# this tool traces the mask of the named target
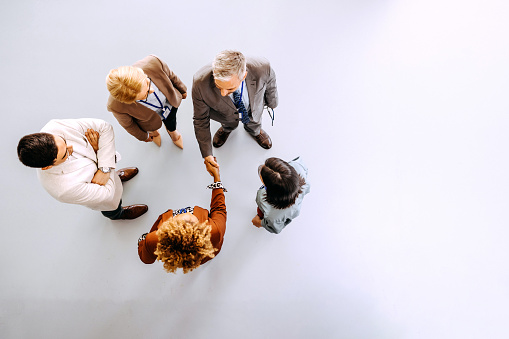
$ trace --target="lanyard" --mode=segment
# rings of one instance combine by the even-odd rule
[[[163,109],[164,111],[164,108],[161,101],[157,95],[155,91],[153,93],[158,101],[160,106],[159,107],[150,103],[146,101],[140,100],[142,102],[148,105],[157,109]]]

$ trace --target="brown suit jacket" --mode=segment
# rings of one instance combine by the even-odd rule
[[[155,112],[149,108],[139,103],[125,104],[116,100],[110,95],[107,102],[107,110],[111,111],[122,127],[129,133],[141,141],[147,140],[147,132],[157,130],[163,125],[160,116]],[[150,55],[132,65],[141,68],[165,96],[170,104],[174,107],[179,107],[182,99],[182,94],[186,93],[187,89],[183,82],[170,70],[167,64],[154,55]]]
[[[225,201],[225,197],[222,189],[214,189],[212,192],[210,211],[195,205],[193,214],[197,217],[200,223],[208,220],[208,221],[211,226],[211,240],[213,247],[217,250],[213,253],[217,255],[221,250],[226,229],[226,214],[227,216]],[[161,224],[173,217],[173,210],[169,210],[159,216],[159,217],[152,227],[149,234],[138,245],[138,253],[141,260],[146,264],[150,264],[154,263],[157,257],[154,253],[157,247],[158,239],[156,232]],[[203,260],[201,264],[203,264],[213,258],[208,257]]]
[[[192,95],[194,110],[194,123],[195,133],[201,152],[203,158],[212,154],[212,148],[210,128],[210,119],[223,123],[229,123],[239,120],[238,111],[229,96],[222,97],[219,89],[215,85],[212,73],[212,66],[208,65],[200,69],[193,77]],[[271,108],[276,108],[278,104],[278,97],[275,73],[266,59],[260,58],[246,58],[247,73],[246,82],[253,121],[260,122],[264,106],[265,105]]]

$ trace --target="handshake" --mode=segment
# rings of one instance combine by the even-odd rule
[[[214,178],[214,182],[217,182],[221,181],[220,176],[219,170],[219,166],[217,163],[217,159],[211,155],[204,158],[204,163],[209,174]]]

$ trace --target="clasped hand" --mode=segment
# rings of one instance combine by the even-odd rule
[[[215,182],[220,181],[220,179],[219,166],[217,165],[216,158],[212,156],[209,156],[204,159],[204,163],[206,166],[206,168],[210,175],[213,176]]]
[[[106,185],[110,177],[111,172],[109,173],[104,173],[100,170],[98,169],[94,175],[94,176],[91,181],[91,183],[97,184],[102,186]]]
[[[85,135],[88,141],[91,145],[95,152],[97,153],[97,152],[99,148],[99,134],[98,132],[94,130],[89,128],[85,133]],[[110,173],[104,173],[100,170],[98,169],[94,175],[94,176],[91,181],[91,183],[92,183],[104,186],[108,181],[110,177]]]
[[[88,141],[91,145],[95,152],[97,153],[99,146],[99,133],[96,131],[92,129],[87,129],[87,132],[86,130],[85,135]]]

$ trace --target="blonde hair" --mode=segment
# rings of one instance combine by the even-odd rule
[[[126,104],[130,104],[135,102],[137,96],[140,92],[143,82],[147,77],[141,68],[130,66],[123,66],[116,69],[112,69],[106,77],[106,83],[108,90],[114,99]]]
[[[243,79],[244,75],[246,71],[246,60],[244,56],[241,52],[233,50],[226,50],[217,54],[212,64],[213,74],[214,79],[224,81],[229,81],[233,75],[237,75],[239,79]]]
[[[186,220],[178,220],[171,218],[163,223],[159,228],[156,233],[159,239],[156,251],[154,253],[163,264],[165,270],[169,273],[175,273],[178,268],[182,268],[185,274],[200,266],[201,262],[208,257],[213,258],[215,250],[211,242],[211,227],[207,221],[202,223],[193,223]]]

